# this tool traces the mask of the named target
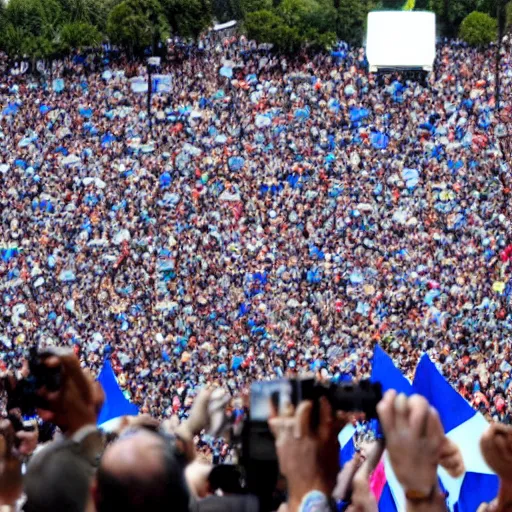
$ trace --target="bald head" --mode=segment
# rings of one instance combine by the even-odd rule
[[[169,445],[167,440],[152,432],[142,430],[133,436],[119,440],[111,445],[105,452],[98,471],[97,482],[97,511],[101,512],[118,509],[127,512],[133,512],[145,510],[159,511],[168,510],[171,504],[174,511],[188,511],[189,495],[185,481],[183,467],[173,447]]]
[[[142,430],[132,437],[119,440],[111,445],[106,451],[101,462],[101,466],[107,471],[118,478],[152,479],[161,475],[165,472],[165,467],[163,454],[165,449],[165,442],[163,439],[151,432]]]

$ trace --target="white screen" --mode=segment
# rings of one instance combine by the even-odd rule
[[[400,11],[385,11],[383,12],[371,12],[368,16],[368,25],[366,50],[371,72],[383,67],[416,68],[420,68],[431,71],[435,60],[436,25],[435,14],[430,12]]]

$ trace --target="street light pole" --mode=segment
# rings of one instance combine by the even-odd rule
[[[152,64],[150,63],[150,59],[147,60],[148,83],[147,106],[147,114],[149,122],[149,127],[150,135],[152,132],[152,118],[151,113],[152,91]]]
[[[157,51],[158,41],[158,17],[153,11],[150,16],[151,30],[151,57],[147,59],[148,86],[147,103],[147,113],[149,125],[149,131],[151,136],[152,132],[152,118],[151,114],[152,90],[153,86],[152,77],[153,67],[156,65],[153,63],[153,59],[155,56]]]
[[[498,28],[498,38],[496,50],[495,69],[495,104],[496,112],[500,112],[501,92],[501,53],[504,35],[505,35],[506,13],[506,6],[509,0],[496,0]]]

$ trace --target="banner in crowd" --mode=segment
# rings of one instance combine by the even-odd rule
[[[479,442],[483,432],[489,427],[484,417],[473,409],[451,386],[439,372],[427,355],[423,355],[418,365],[413,384],[409,382],[394,365],[391,358],[377,345],[373,358],[371,382],[381,382],[384,392],[391,389],[409,396],[415,393],[422,395],[438,410],[446,435],[455,442],[461,451],[466,470],[465,474],[457,479],[450,477],[444,469],[440,468],[438,472],[440,487],[447,495],[447,503],[451,512],[474,512],[482,502],[490,502],[497,495],[499,479],[486,464],[481,454]],[[405,510],[406,504],[404,492],[393,472],[386,453],[382,462],[386,479],[378,499],[380,512],[392,512]],[[339,435],[341,450],[340,456],[342,464],[348,462],[355,454],[354,437],[357,428],[349,424]]]
[[[152,75],[152,92],[157,93],[170,93],[172,86],[172,75]],[[131,88],[132,92],[137,93],[147,93],[148,83],[147,78],[143,76],[139,76],[131,79]]]

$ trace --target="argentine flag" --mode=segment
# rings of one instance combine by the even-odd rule
[[[439,481],[441,489],[448,494],[447,503],[451,512],[474,512],[482,502],[489,502],[497,495],[499,480],[486,464],[480,452],[479,441],[488,424],[481,414],[476,412],[451,386],[438,371],[425,353],[421,359],[416,371],[414,383],[410,383],[394,365],[391,359],[380,347],[376,346],[373,360],[371,382],[381,382],[384,392],[391,389],[409,396],[415,393],[423,395],[438,410],[446,435],[456,443],[461,451],[467,472],[461,478],[453,479],[442,467],[438,471]],[[386,512],[404,511],[407,507],[404,492],[395,476],[385,451],[384,458],[384,466],[386,482],[378,499],[379,511]],[[341,466],[349,461],[355,453],[353,438],[356,428],[348,424],[339,434]]]

